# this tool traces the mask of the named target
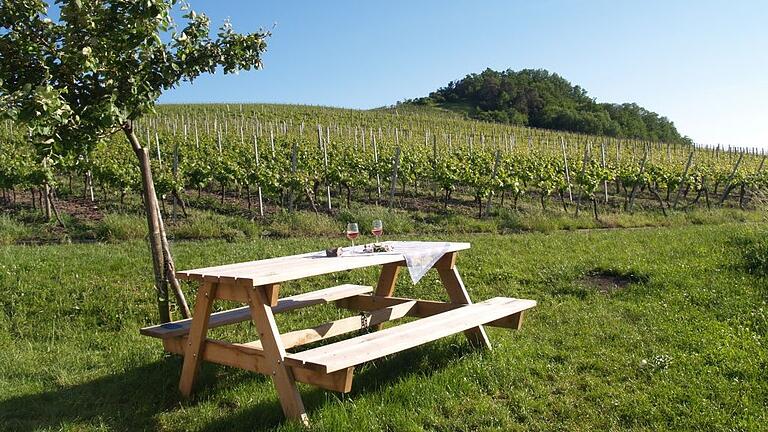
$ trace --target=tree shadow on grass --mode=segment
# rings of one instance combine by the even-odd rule
[[[185,402],[177,390],[181,367],[181,357],[169,356],[162,360],[134,368],[116,372],[107,376],[83,383],[26,395],[7,398],[0,401],[0,430],[25,432],[46,429],[58,430],[64,426],[80,424],[92,426],[102,425],[112,430],[152,430],[158,427],[156,417],[161,412],[173,410],[181,405],[195,405],[195,399]],[[218,365],[204,365],[200,372],[198,380],[199,389],[216,390],[232,385],[232,380],[217,380]]]
[[[178,381],[181,368],[181,357],[173,356],[159,361],[80,384],[23,396],[11,397],[0,401],[0,430],[28,432],[44,429],[60,429],[65,425],[81,424],[102,425],[114,430],[152,430],[158,428],[157,415],[183,406],[196,405],[195,399],[185,403],[178,391]],[[473,350],[467,343],[456,344],[434,343],[378,360],[358,369],[351,394],[344,396],[305,385],[301,385],[301,393],[310,417],[341,397],[351,397],[381,390],[393,385],[398,381],[413,375],[429,376]],[[205,431],[227,431],[272,429],[285,422],[276,392],[273,396],[230,415],[216,419],[204,427]],[[243,379],[267,382],[268,378],[262,375],[205,363],[200,373],[196,387],[200,393],[207,397],[238,383],[230,374],[242,374]],[[222,372],[230,376],[226,379],[218,379]]]

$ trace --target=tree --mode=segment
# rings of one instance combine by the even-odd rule
[[[115,133],[123,133],[139,162],[160,316],[162,322],[169,322],[168,284],[174,289],[183,317],[189,314],[183,294],[174,275],[175,270],[156,196],[148,152],[141,144],[134,130],[135,121],[153,109],[161,92],[221,68],[227,74],[261,67],[261,59],[269,33],[265,31],[243,34],[235,33],[227,20],[212,37],[208,16],[191,11],[188,5],[177,0],[56,0],[53,9],[43,0],[0,0],[0,100],[3,115],[26,125],[39,154],[54,161],[68,155],[86,155],[103,139]],[[177,10],[182,12],[183,27],[176,24],[172,16]]]
[[[533,69],[497,71],[487,69],[479,74],[470,74],[458,81],[454,81],[423,98],[416,99],[412,103],[427,105],[436,105],[468,112],[471,117],[481,120],[515,124],[550,129],[672,142],[689,142],[680,135],[670,120],[635,104],[622,104],[598,103],[588,95],[586,90],[577,85],[573,85],[561,76],[542,69]]]

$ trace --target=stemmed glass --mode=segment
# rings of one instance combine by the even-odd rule
[[[354,241],[359,235],[358,223],[348,223],[346,231],[346,236],[352,243],[353,248],[355,245]]]
[[[382,236],[383,232],[383,221],[378,219],[373,221],[373,223],[371,231],[372,235],[376,238],[376,243],[378,243],[381,236]]]

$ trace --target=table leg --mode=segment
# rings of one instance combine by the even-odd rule
[[[466,289],[459,273],[458,269],[455,265],[456,253],[451,253],[445,255],[435,266],[439,274],[441,280],[449,296],[451,303],[458,304],[472,304],[471,300]],[[470,344],[478,348],[492,349],[489,340],[483,326],[478,326],[465,331],[464,333]]]
[[[194,313],[185,351],[181,376],[179,386],[180,391],[183,396],[188,397],[191,393],[202,359],[202,352],[204,348],[211,308],[215,295],[218,284],[205,282],[197,293]]]
[[[401,267],[398,263],[392,263],[383,265],[375,291],[375,295],[380,296],[392,296],[394,292],[398,275]],[[373,326],[373,329],[380,330],[383,328],[383,323]]]
[[[309,424],[307,415],[291,369],[284,364],[286,352],[278,331],[267,296],[263,287],[247,288],[249,294],[251,317],[258,331],[266,362],[272,367],[272,379],[285,415],[289,419],[296,420],[305,425]]]

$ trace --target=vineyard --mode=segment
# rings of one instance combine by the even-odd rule
[[[169,205],[186,215],[188,201],[202,195],[234,201],[254,218],[278,211],[310,210],[331,212],[358,203],[444,212],[462,209],[480,218],[497,208],[517,209],[523,203],[568,213],[591,212],[597,220],[603,212],[630,211],[640,208],[668,211],[721,206],[748,209],[768,188],[764,154],[751,150],[731,148],[699,148],[688,145],[609,138],[467,120],[440,110],[402,106],[366,111],[303,106],[273,105],[165,105],[135,124],[137,134],[150,149],[156,190],[167,213]],[[127,196],[141,194],[140,172],[135,158],[121,133],[107,138],[89,154],[41,155],[29,144],[23,128],[6,121],[0,130],[0,187],[5,203],[18,201],[17,191],[29,191],[31,205],[50,217],[57,216],[56,195],[78,184],[87,199],[123,204]]]

